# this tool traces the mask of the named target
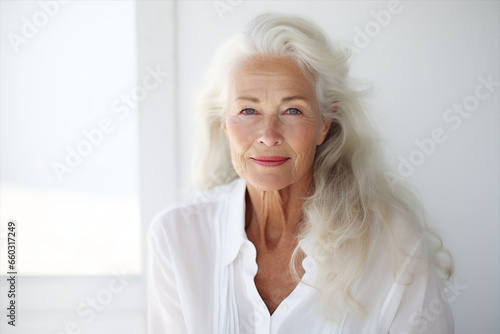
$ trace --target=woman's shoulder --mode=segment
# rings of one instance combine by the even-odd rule
[[[195,263],[202,272],[209,272],[213,266],[220,244],[221,236],[228,221],[225,217],[230,214],[232,210],[241,210],[241,206],[236,205],[236,199],[240,198],[244,199],[244,192],[247,184],[239,178],[230,183],[201,193],[189,200],[172,205],[161,212],[153,219],[148,232],[148,246],[152,257],[160,259],[178,272],[188,277],[193,273],[191,264]]]
[[[442,242],[440,237],[431,229],[417,218],[406,214],[398,212],[392,212],[379,226],[375,233],[371,236],[370,254],[366,274],[369,276],[375,273],[379,274],[383,271],[396,282],[405,285],[411,282],[415,276],[422,275],[426,276],[436,269],[437,264],[435,258],[436,253],[439,253],[442,248]]]

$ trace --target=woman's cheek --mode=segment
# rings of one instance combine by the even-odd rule
[[[252,141],[251,135],[255,132],[251,126],[251,122],[247,120],[242,120],[236,117],[226,120],[226,124],[227,136],[230,146],[233,165],[238,174],[245,173],[247,169],[245,155],[251,147]]]
[[[312,166],[316,150],[316,139],[315,128],[311,126],[305,126],[301,127],[296,127],[294,132],[289,134],[288,138],[290,138],[293,142],[287,143],[291,146],[295,153],[295,158],[294,171],[298,174],[302,173],[307,170]],[[299,140],[295,140],[299,138]]]
[[[258,129],[258,122],[255,117],[233,117],[226,119],[226,127],[228,136],[231,146],[238,147],[238,150],[247,150],[251,145],[253,141],[253,137]]]

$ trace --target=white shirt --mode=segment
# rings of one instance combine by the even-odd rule
[[[434,270],[425,270],[414,276],[412,284],[408,285],[395,282],[392,268],[387,257],[381,256],[386,243],[380,242],[373,246],[371,259],[355,293],[362,298],[367,314],[364,318],[350,311],[337,323],[324,319],[317,300],[321,292],[305,283],[313,284],[316,267],[311,248],[305,247],[306,257],[302,264],[305,270],[303,279],[271,315],[256,288],[254,278],[257,272],[256,249],[245,234],[245,198],[246,182],[240,178],[228,184],[203,193],[191,201],[170,207],[155,218],[149,231],[148,296],[148,329],[150,334],[170,333],[211,334],[292,334],[296,333],[319,334],[379,334],[402,334],[417,333],[440,334],[454,333],[453,321],[446,296],[441,290]]]

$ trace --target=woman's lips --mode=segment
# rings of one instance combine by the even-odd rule
[[[274,167],[279,166],[283,164],[291,158],[286,157],[276,156],[259,156],[257,157],[251,157],[252,160],[258,164],[262,166],[270,167]]]

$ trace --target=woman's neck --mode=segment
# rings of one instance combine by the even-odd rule
[[[299,225],[302,219],[302,210],[304,199],[308,194],[310,189],[310,178],[297,182],[283,189],[271,191],[260,191],[247,183],[246,204],[246,229],[247,235],[251,241],[267,248],[272,249],[281,245],[296,241],[296,237],[299,231]]]

